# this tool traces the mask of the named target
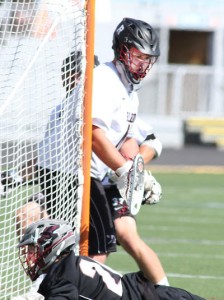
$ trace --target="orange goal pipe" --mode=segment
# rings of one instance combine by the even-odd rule
[[[90,166],[92,146],[92,85],[93,79],[94,57],[94,44],[95,22],[95,0],[87,0],[86,5],[87,16],[86,33],[86,63],[87,61],[86,70],[85,86],[84,105],[84,116],[83,139],[83,171],[84,175],[83,198],[82,205],[80,239],[80,254],[87,256],[88,254],[88,244],[89,230],[90,208]]]

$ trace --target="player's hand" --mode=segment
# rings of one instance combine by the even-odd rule
[[[121,196],[127,203],[129,208],[132,215],[136,215],[138,212],[141,206],[144,190],[144,161],[142,156],[139,153],[133,160],[129,160],[121,167],[116,170],[115,173],[118,178],[117,181],[117,187],[119,191]]]
[[[127,160],[124,165],[116,170],[114,175],[116,176],[115,178],[117,179],[113,180],[116,182],[118,179],[129,173],[129,172],[133,165],[133,161],[131,160]]]
[[[142,204],[157,204],[160,200],[162,196],[162,190],[161,186],[155,178],[151,173],[150,171],[145,170],[144,183],[144,198],[142,202]]]

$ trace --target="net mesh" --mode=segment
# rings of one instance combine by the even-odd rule
[[[85,1],[63,0],[26,0],[14,1],[1,1],[0,8],[0,113],[0,162],[1,180],[0,191],[1,195],[0,202],[0,299],[4,300],[26,292],[30,284],[29,280],[25,275],[18,261],[18,251],[16,246],[24,228],[30,222],[43,217],[52,217],[68,220],[79,233],[80,226],[82,190],[83,190],[82,155],[83,106],[84,84],[86,61],[86,44],[85,40],[86,30],[86,18]],[[38,207],[31,207],[31,202],[26,206],[29,199],[37,201]]]

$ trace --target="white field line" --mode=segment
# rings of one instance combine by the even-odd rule
[[[164,209],[159,212],[160,217],[166,217],[166,221],[168,225],[170,221],[171,222],[176,222],[174,223],[180,222],[180,225],[184,226],[184,224],[210,224],[211,220],[209,220],[209,215],[204,217],[197,218],[192,216],[185,216],[176,217],[176,212],[177,211],[172,212],[172,210],[169,211],[169,215],[167,215],[167,210]],[[216,219],[214,217],[212,220],[212,224],[218,224],[216,225],[223,224],[223,216],[218,215]],[[151,225],[153,229],[153,227],[154,226],[150,224],[148,225],[139,225],[139,228],[144,228],[146,229],[151,227]],[[164,225],[161,225],[163,227],[172,228],[172,224],[171,226]],[[156,225],[154,228],[160,228],[160,225]],[[145,220],[145,218],[142,218],[142,224]],[[220,208],[223,210],[222,206],[218,209],[220,212]],[[172,218],[174,218],[175,216],[175,219]]]
[[[224,280],[224,276],[220,276],[204,275],[199,275],[187,274],[171,273],[167,273],[167,277],[170,278],[178,278],[195,279],[212,280]],[[122,274],[129,273],[133,272],[133,270],[125,270],[125,272],[122,270],[117,271]]]
[[[169,277],[172,278],[170,277],[177,278],[187,278],[191,279],[193,278],[207,280],[205,279],[210,280],[224,280],[224,276],[217,276],[203,275],[199,275],[185,274],[171,273],[167,273],[168,279]]]
[[[149,226],[144,225],[144,226],[141,225],[138,227],[142,229],[140,230],[149,231],[147,232],[151,233],[149,232],[153,230],[154,232],[156,229],[157,233],[158,231],[171,232],[186,232],[186,228],[183,226],[185,225],[177,227],[175,224],[175,226],[157,225],[147,225]],[[212,222],[212,224],[214,224],[219,225],[219,224],[223,226],[223,220],[220,219],[220,222]],[[221,232],[222,228],[220,228],[220,235],[222,234]],[[196,224],[192,222],[190,222],[188,223],[194,224]],[[202,224],[204,224],[203,222]]]
[[[143,237],[144,241],[149,243],[160,244],[169,244],[173,243],[178,244],[183,244],[200,245],[212,245],[223,246],[224,244],[224,240],[217,241],[207,240],[201,240],[183,239],[175,239],[169,238],[165,239],[157,238],[147,238]]]
[[[199,275],[201,274],[195,275],[191,274],[171,273],[167,273],[168,278],[187,278],[191,279],[193,278],[197,279],[210,280],[224,280],[224,276],[208,275]],[[194,254],[182,253],[183,254],[177,253],[158,253],[158,256],[177,257],[183,256],[184,257],[192,257],[197,259],[202,257],[198,254]],[[208,255],[204,254],[203,253],[203,258],[208,259],[215,259],[222,260],[224,259],[224,255]],[[125,251],[121,250],[117,253],[112,254],[115,255],[127,255],[127,253]],[[125,274],[123,273],[133,272],[133,270],[119,270],[120,273]]]
[[[224,280],[224,276],[217,276],[201,275],[184,274],[172,273],[167,273],[167,277],[170,278],[178,278],[195,279],[212,280]],[[133,272],[133,270],[131,271],[125,271],[125,272],[120,270],[119,273],[123,274],[125,273],[129,273]]]
[[[157,252],[158,256],[169,257],[175,257],[173,258],[181,257],[185,257],[199,259],[197,258],[203,259],[201,258],[208,260],[216,260],[214,259],[220,260],[224,260],[224,255],[219,255],[215,254],[211,255],[212,254],[207,254],[207,255],[203,253],[201,254],[197,254],[181,253],[163,253]]]
[[[198,254],[180,253],[171,252],[173,253],[166,252],[168,253],[157,252],[158,256],[169,257],[182,257],[197,258],[195,259],[201,258],[209,260],[212,259],[212,260],[216,259],[220,260],[224,260],[224,255],[211,254],[207,254],[201,253],[203,254]],[[124,250],[120,249],[119,252],[113,253],[113,255],[127,255],[127,254]]]

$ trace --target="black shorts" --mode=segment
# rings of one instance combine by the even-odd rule
[[[108,253],[116,251],[116,242],[115,231],[111,212],[108,200],[103,186],[101,182],[97,179],[91,178],[91,188],[90,192],[91,196],[90,203],[90,219],[89,242],[89,254],[91,255]]]
[[[106,194],[108,201],[110,206],[111,212],[113,219],[114,220],[120,217],[117,213],[117,212],[114,208],[112,204],[114,201],[114,199],[118,199],[122,197],[121,196],[117,187],[116,184],[105,184],[103,181],[103,184]],[[134,218],[134,217],[130,212],[129,207],[124,214],[121,215],[124,216],[129,216]]]

